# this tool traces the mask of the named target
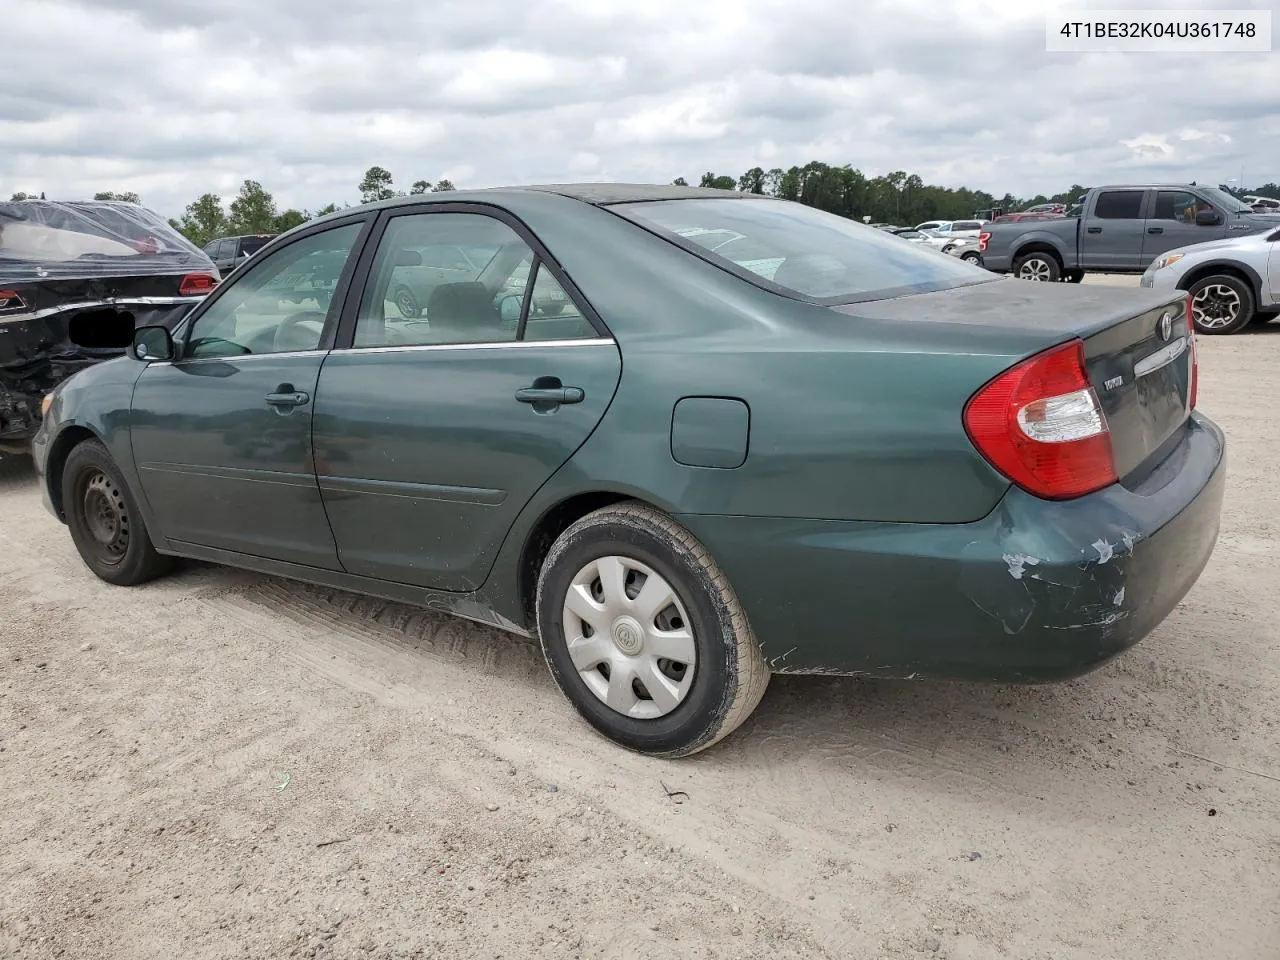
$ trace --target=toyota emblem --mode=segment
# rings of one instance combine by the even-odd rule
[[[1158,330],[1161,340],[1166,342],[1170,340],[1172,335],[1172,313],[1166,312],[1161,316],[1158,327]]]

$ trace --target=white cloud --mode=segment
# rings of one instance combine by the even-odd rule
[[[260,180],[285,205],[311,208],[354,199],[361,175],[373,163],[390,169],[402,190],[418,179],[448,178],[460,186],[581,179],[668,180],[809,162],[849,163],[872,175],[902,168],[932,182],[1026,195],[1124,179],[1228,179],[1244,167],[1269,180],[1280,149],[1280,112],[1273,55],[1049,54],[1044,51],[1043,5],[1017,0],[808,0],[652,0],[640,5],[594,0],[362,0],[361,5],[312,0],[5,0],[5,82],[0,85],[0,197],[19,190],[72,198],[103,190],[135,190],[150,205],[171,216],[205,190],[229,195],[246,178]],[[1176,0],[1173,6],[1267,7],[1267,0]]]

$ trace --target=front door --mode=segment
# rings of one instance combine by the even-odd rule
[[[338,310],[316,300],[308,281],[318,276],[337,285],[365,223],[356,221],[308,235],[279,249],[231,280],[192,321],[174,362],[149,364],[134,390],[131,431],[134,455],[145,494],[166,539],[329,569],[340,569],[314,473],[311,435],[318,376],[332,333],[329,317]]]
[[[1189,190],[1155,190],[1155,200],[1146,224],[1141,264],[1144,268],[1162,254],[1179,247],[1220,239],[1226,234],[1225,217],[1218,211],[1223,223],[1213,226],[1196,224],[1196,213],[1206,210],[1213,211],[1213,206]]]
[[[373,260],[348,349],[336,349],[326,358],[318,386],[314,438],[319,481],[343,568],[350,573],[444,590],[469,591],[481,586],[512,522],[532,496],[589,436],[610,403],[622,368],[617,346],[567,295],[551,269],[539,261],[530,243],[507,222],[487,214],[457,208],[453,211],[409,213],[390,218]],[[419,251],[443,244],[489,251],[470,274],[435,286],[417,316],[401,316],[394,302],[402,271],[418,268]]]
[[[1143,210],[1146,193],[1143,189],[1102,191],[1096,197],[1093,209],[1080,223],[1080,265],[1083,269],[1100,270],[1136,271],[1139,267],[1146,223]]]

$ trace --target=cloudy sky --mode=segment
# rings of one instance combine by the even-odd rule
[[[574,180],[656,181],[820,161],[852,164],[873,175],[902,168],[930,182],[1026,195],[1082,184],[1140,178],[1224,181],[1243,174],[1248,183],[1280,180],[1280,54],[1045,53],[1044,10],[1053,7],[1274,8],[1274,0],[1049,4],[1029,0],[422,0],[0,0],[5,52],[0,72],[0,195],[43,191],[52,198],[82,198],[100,190],[132,190],[168,216],[206,190],[230,195],[245,177],[260,180],[284,206],[309,208],[356,199],[359,177],[373,163],[389,168],[401,190],[417,179],[451,178],[459,187]]]

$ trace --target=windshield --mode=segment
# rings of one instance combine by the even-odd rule
[[[1211,188],[1201,188],[1208,199],[1215,205],[1220,207],[1228,213],[1252,213],[1252,208],[1221,189],[1209,187]]]
[[[992,275],[957,258],[943,258],[885,232],[798,203],[768,199],[720,199],[702,198],[635,202],[613,205],[609,209],[668,236],[680,245],[750,281],[824,303],[857,302],[946,289],[995,279]],[[698,242],[713,235],[717,244]],[[727,234],[737,234],[730,242],[723,242]]]

